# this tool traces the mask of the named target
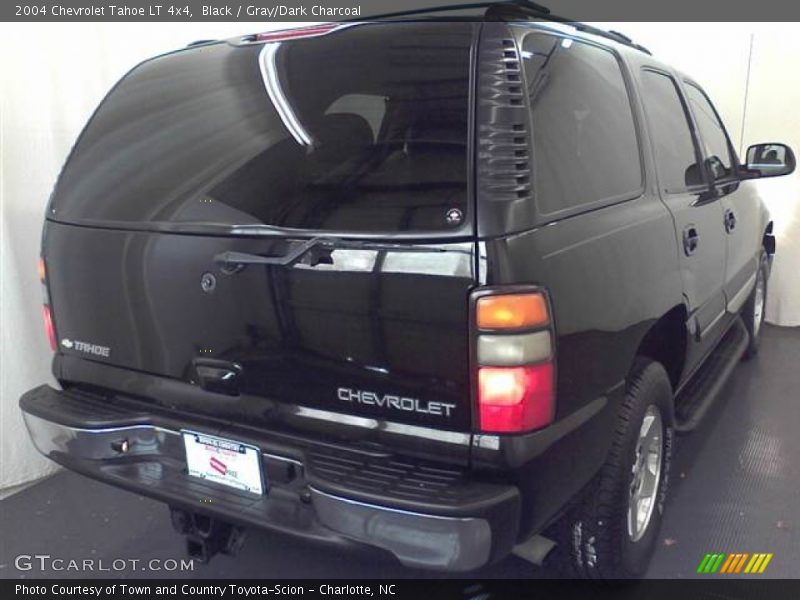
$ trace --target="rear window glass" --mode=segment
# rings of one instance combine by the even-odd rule
[[[642,186],[642,170],[636,129],[627,89],[618,60],[611,51],[571,39],[535,33],[527,36],[523,44],[524,65],[531,108],[535,167],[534,181],[537,207],[545,215],[598,203],[626,199],[641,192]]]
[[[57,184],[52,207],[56,220],[137,223],[194,223],[240,226],[267,226],[332,231],[419,232],[457,228],[467,211],[467,172],[470,51],[473,25],[466,23],[357,25],[322,37],[235,48],[226,44],[201,47],[150,60],[133,70],[110,92],[81,136]]]

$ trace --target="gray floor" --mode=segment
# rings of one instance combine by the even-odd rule
[[[673,467],[671,496],[659,546],[648,576],[662,578],[692,577],[705,552],[772,552],[773,557],[764,577],[800,577],[800,329],[765,328],[761,355],[755,361],[740,365],[722,397],[696,432],[680,439]],[[65,471],[0,502],[0,578],[29,577],[154,577],[168,576],[213,577],[394,578],[427,576],[431,574],[406,570],[371,553],[345,553],[310,547],[291,539],[253,531],[238,558],[219,556],[208,565],[196,565],[190,573],[149,572],[130,568],[114,572],[16,570],[15,556],[44,554],[65,559],[101,559],[108,568],[114,559],[183,558],[183,540],[171,531],[166,507],[154,502],[89,480]],[[480,577],[541,577],[547,574],[514,557],[475,574]]]

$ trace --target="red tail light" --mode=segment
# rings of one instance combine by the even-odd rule
[[[516,289],[511,293],[480,291],[474,303],[474,321],[477,332],[474,355],[478,364],[477,377],[478,429],[485,433],[520,433],[542,428],[552,423],[555,415],[554,360],[554,338],[547,294],[542,290],[520,292]]]
[[[52,318],[51,309],[46,303],[42,308],[42,312],[45,329],[51,349],[54,353],[57,349],[57,338]]]
[[[484,432],[513,432],[528,431],[546,426],[553,421],[553,371],[552,364],[548,362],[539,365],[519,367],[480,367],[478,374],[480,430]]]
[[[43,302],[42,313],[45,329],[52,352],[56,352],[58,347],[57,341],[57,337],[53,321],[47,286],[47,273],[46,264],[44,258],[40,256],[37,266],[37,274],[42,287],[42,294]]]

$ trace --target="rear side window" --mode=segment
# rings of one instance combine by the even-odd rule
[[[702,90],[687,81],[686,90],[691,109],[697,123],[704,146],[705,156],[711,173],[715,180],[725,179],[733,175],[733,163],[728,138],[723,125],[710,101]]]
[[[540,213],[551,214],[583,206],[629,198],[642,190],[642,168],[634,119],[626,86],[617,57],[609,50],[573,40],[538,33],[527,36],[523,43],[523,57],[531,110],[535,168],[534,183],[537,206]]]
[[[675,82],[669,75],[645,69],[642,73],[642,94],[653,145],[657,169],[662,190],[669,193],[680,192],[691,186],[702,183],[699,174],[695,147],[686,112]]]
[[[466,222],[470,50],[474,25],[467,23],[393,24],[356,25],[321,37],[240,47],[222,44],[186,50],[146,62],[129,73],[106,98],[80,138],[56,188],[52,207],[58,220],[95,222],[213,224],[231,226],[265,226],[309,230],[368,232],[422,232],[455,229]]]

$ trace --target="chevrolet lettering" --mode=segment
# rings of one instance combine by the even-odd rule
[[[392,409],[427,414],[449,416],[456,405],[432,401],[423,402],[417,399],[388,394],[382,395],[374,392],[354,390],[347,388],[337,388],[337,397],[343,401],[377,406]]]

